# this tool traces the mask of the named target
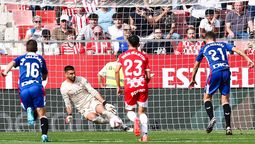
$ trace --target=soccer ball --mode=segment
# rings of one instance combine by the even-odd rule
[[[116,117],[112,117],[110,120],[110,126],[113,128],[117,128],[121,126],[122,126],[123,122],[122,121],[119,117],[115,116]]]

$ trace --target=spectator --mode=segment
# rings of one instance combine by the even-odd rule
[[[170,54],[174,52],[173,48],[170,41],[150,41],[146,43],[145,42],[144,48],[142,50],[147,53],[150,54]],[[155,28],[154,31],[154,40],[160,40],[164,39],[163,36],[163,34],[161,28]]]
[[[114,13],[116,13],[115,9],[114,8],[102,7],[101,7],[95,12],[98,16],[98,25],[99,25],[103,28],[103,32],[105,33],[108,32],[108,27],[112,25],[113,21],[112,17]],[[100,4],[101,6],[105,5],[108,1],[109,0],[100,0]]]
[[[98,81],[101,88],[117,88],[117,86],[115,76],[115,70],[117,66],[118,63],[116,59],[115,61],[108,62],[98,73]],[[120,71],[120,85],[123,86],[124,86],[124,78],[122,68]]]
[[[249,0],[248,5],[248,11],[249,15],[254,23],[255,20],[254,17],[255,19],[255,0]]]
[[[60,20],[60,27],[56,27],[58,28],[53,29],[52,35],[52,39],[57,40],[66,40],[68,35],[72,34],[76,35],[75,33],[75,29],[74,29],[67,24],[69,21],[69,16],[67,15],[61,15]]]
[[[248,48],[243,51],[248,55],[254,55],[255,53],[255,42],[253,41],[252,41],[248,43]]]
[[[196,33],[195,30],[195,28],[191,27],[186,30],[187,36],[184,40],[185,41],[181,41],[178,45],[178,47],[176,51],[175,49],[175,54],[178,55],[182,54],[185,55],[198,55],[199,51],[204,44],[204,42],[202,41],[194,41]]]
[[[94,37],[91,38],[91,40],[95,40],[95,42],[90,42],[86,43],[86,54],[91,55],[98,55],[111,54],[112,52],[111,43],[109,42],[98,42],[98,40],[107,40],[103,32],[103,30],[101,26],[97,26],[93,29],[93,33]]]
[[[199,26],[201,21],[205,16],[205,11],[208,9],[221,9],[221,7],[220,0],[198,0],[196,4],[191,6],[190,8],[187,8],[185,2],[186,4],[186,0],[181,0],[183,8],[186,12],[189,12],[191,16],[190,15],[188,23],[189,27],[194,27],[196,30],[196,37],[198,37],[199,31]]]
[[[115,39],[119,41],[117,42],[113,42],[114,51],[114,55],[120,54],[128,50],[128,43],[126,42],[127,38],[131,35],[131,27],[127,24],[123,24],[123,36],[121,36]]]
[[[109,27],[108,28],[108,32],[111,38],[111,40],[114,40],[119,37],[123,36],[123,28],[122,15],[118,13],[114,13],[116,14],[113,14],[112,18],[114,23],[115,24]]]
[[[140,7],[136,7],[135,11],[130,13],[129,19],[129,23],[131,27],[131,31],[135,33],[134,34],[139,36],[142,37],[146,37],[150,35],[153,31],[152,25],[154,24],[154,20],[151,13],[146,9]]]
[[[85,49],[83,45],[81,43],[77,42],[73,42],[74,39],[75,41],[75,33],[70,33],[67,37],[66,41],[67,39],[67,41],[62,44],[61,45],[60,47],[61,55],[68,55],[79,54],[83,54],[85,53]]]
[[[77,35],[78,33],[81,29],[87,25],[88,21],[88,20],[85,14],[85,9],[81,7],[77,7],[76,10],[77,13],[73,16],[71,20],[72,26],[76,31]]]
[[[212,31],[217,35],[219,35],[220,22],[221,21],[217,20],[217,14],[215,14],[215,10],[211,9],[207,9],[205,12],[205,18],[200,22],[199,31],[199,36],[203,38],[205,37],[205,33],[211,31]]]
[[[26,41],[30,39],[32,39],[36,40],[40,38],[41,38],[42,31],[43,27],[42,29],[42,23],[41,25],[42,20],[40,16],[34,16],[33,19],[34,27],[28,30],[27,29],[26,35],[24,39]]]
[[[89,20],[89,24],[82,28],[77,37],[76,40],[89,40],[94,36],[93,32],[94,26],[95,28],[98,24],[98,15],[93,13],[91,14],[90,14],[88,18]]]
[[[88,14],[94,13],[97,9],[98,1],[99,0],[82,0],[82,3],[85,9],[85,12]]]
[[[51,42],[52,38],[51,40],[51,35],[50,30],[46,29],[45,29],[43,30],[42,31],[42,36],[41,41],[42,42],[38,43],[38,49],[37,54],[46,55],[59,55],[60,53],[60,51],[57,43]]]
[[[167,39],[180,39],[181,36],[179,34],[175,33],[176,22],[176,18],[173,12],[171,12],[169,7],[164,7],[160,9],[154,11],[154,16],[156,27],[160,27],[163,34],[163,37]]]
[[[234,10],[229,12],[226,16],[226,30],[228,34],[228,38],[246,39],[250,38],[247,30],[249,27],[249,32],[251,37],[253,37],[254,31],[253,27],[254,29],[253,22],[251,16],[248,15],[244,9],[243,4],[243,2],[235,2],[234,5]]]
[[[0,49],[0,55],[7,55],[7,52],[4,46],[5,45],[1,43],[0,46],[1,46]]]

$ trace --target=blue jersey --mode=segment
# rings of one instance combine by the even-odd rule
[[[15,65],[15,67],[21,67],[19,68],[20,72],[19,81],[19,87],[21,91],[23,88],[32,84],[38,84],[42,85],[42,74],[47,74],[48,72],[44,58],[40,55],[35,54],[35,53],[30,52],[26,54],[18,57],[14,59]]]
[[[204,56],[205,56],[207,60],[209,65],[210,65],[211,72],[219,71],[222,70],[229,69],[229,67],[227,55],[227,51],[232,51],[233,46],[229,44],[222,42],[212,42],[214,43],[209,43],[204,46],[201,48],[199,53],[196,59],[196,61],[201,62]]]

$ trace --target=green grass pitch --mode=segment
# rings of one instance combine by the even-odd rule
[[[148,143],[160,144],[161,143],[198,143],[196,144],[209,143],[220,144],[229,143],[233,144],[248,143],[250,144],[255,142],[255,131],[253,130],[239,131],[241,130],[234,130],[232,136],[226,136],[225,131],[221,130],[217,130],[212,132],[213,133],[208,134],[204,131],[199,130],[195,131],[150,131],[149,136],[150,140]],[[116,143],[127,144],[138,143],[138,137],[135,137],[133,133],[121,132],[89,132],[85,131],[83,132],[51,132],[47,135],[49,135],[50,144],[80,144],[84,143],[94,144],[98,143],[111,144]],[[38,132],[0,132],[0,144],[26,144],[41,143],[41,134]]]

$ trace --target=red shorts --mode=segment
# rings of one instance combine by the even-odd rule
[[[145,107],[147,107],[148,99],[148,88],[137,88],[135,89],[125,89],[125,103],[127,107],[127,105],[130,106],[136,106],[137,102],[140,106]]]

